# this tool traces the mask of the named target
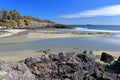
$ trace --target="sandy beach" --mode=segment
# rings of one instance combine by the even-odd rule
[[[8,61],[6,62],[13,61],[18,61],[22,60],[26,58],[39,56],[40,54],[39,53],[35,53],[35,51],[33,50],[24,50],[26,51],[22,50],[20,51],[12,51],[6,52],[8,51],[4,52],[0,52],[0,56],[1,54],[0,59],[2,61]]]
[[[108,35],[105,33],[100,34],[98,33],[91,34],[83,33],[58,33],[60,34],[54,33],[28,33],[30,34],[26,35],[27,38],[34,39],[32,38],[37,39],[37,38],[41,39],[54,38],[68,38],[81,37],[100,37]]]
[[[12,43],[25,42],[35,40],[45,39],[49,39],[52,38],[50,39],[54,38],[52,39],[57,38],[72,38],[87,37],[101,37],[106,36],[111,34],[109,34],[104,32],[102,33],[91,33],[93,34],[85,33],[71,33],[73,32],[65,33],[52,33],[54,32],[53,28],[52,30],[41,30],[33,31],[35,30],[30,31],[32,30],[17,29],[9,29],[4,31],[8,31],[5,33],[0,35],[0,43]],[[26,34],[24,34],[16,36],[11,36],[14,35],[15,35],[21,32],[24,32],[27,31],[29,32]]]
[[[33,57],[37,57],[45,54],[46,53],[38,52],[36,51],[38,50],[20,50],[18,51],[12,51],[0,52],[0,56],[1,54],[0,59],[0,60],[9,62],[10,61],[18,61],[22,60],[26,58]],[[99,56],[103,53],[101,52],[105,52],[113,56],[113,58],[114,56],[116,60],[120,55],[120,51],[93,51],[94,55],[99,55]],[[73,52],[80,53],[83,51],[79,50],[73,49],[70,49],[66,50],[52,50],[47,54],[49,54],[53,53],[51,54],[57,54],[61,52],[66,53]],[[99,61],[99,59],[96,60]]]
[[[22,32],[26,30],[13,29],[9,29],[11,30],[5,30],[10,33],[7,33],[0,35],[0,42],[1,44],[8,43],[17,43],[26,42],[34,40],[48,39],[61,38],[72,38],[87,37],[101,37],[106,36],[109,34],[107,33],[94,33],[90,34],[86,33],[53,33],[52,34],[53,30],[47,30],[41,31],[41,30],[36,32],[34,31],[30,31],[26,34],[17,36],[12,36],[10,35],[19,34],[17,33]],[[17,50],[13,51],[10,51],[0,52],[0,60],[5,61],[17,61],[30,57],[35,57],[43,54],[45,53],[36,53],[36,50]],[[101,55],[102,52],[106,52],[114,56],[114,57],[118,57],[120,52],[118,51],[93,51],[95,55]],[[81,52],[81,50],[75,49],[70,49],[66,50],[52,50],[51,54],[52,53],[57,54],[57,53],[62,52],[66,53],[67,52]],[[10,36],[12,37],[7,37]],[[6,38],[3,38],[4,37]]]

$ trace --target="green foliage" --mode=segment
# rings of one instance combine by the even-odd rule
[[[15,27],[17,23],[15,22],[17,21],[11,20],[7,20],[3,22],[0,22],[1,24],[0,25],[2,26],[11,27]]]
[[[13,26],[13,27],[17,25],[18,26],[22,26],[22,24],[26,24],[24,25],[29,26],[30,23],[31,25],[31,21],[41,22],[40,23],[42,22],[53,23],[55,22],[48,20],[41,20],[41,19],[30,16],[21,16],[21,15],[18,11],[14,9],[15,10],[11,10],[9,11],[5,9],[1,9],[0,12],[0,26],[5,26],[9,27]]]
[[[51,23],[55,23],[55,22],[48,20],[42,20],[38,18],[30,16],[25,16],[22,18],[26,19],[39,22],[46,22]]]
[[[17,10],[14,9],[14,10],[9,11],[10,15],[12,16],[12,20],[17,20],[22,18],[22,17]]]
[[[18,19],[20,20],[16,20],[18,26],[21,27],[23,25],[24,21],[23,19]]]
[[[0,22],[0,26],[5,26],[5,23],[4,22]]]

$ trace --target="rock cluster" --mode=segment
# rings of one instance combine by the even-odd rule
[[[27,24],[23,23],[19,25],[17,24],[13,26],[11,26],[11,28],[20,29],[40,29],[38,28],[42,29],[46,28],[44,29],[49,28],[53,28],[57,29],[55,28],[60,29],[73,29],[73,27],[66,25],[55,23],[41,22],[42,23],[34,21],[30,21],[30,23],[26,25]]]
[[[120,80],[120,56],[117,61],[115,61],[112,63],[111,64],[109,60],[108,63],[110,64],[103,64],[96,62],[95,62],[94,58],[95,60],[94,54],[90,51],[85,51],[82,53],[65,53],[65,54],[61,52],[62,53],[56,54],[49,54],[43,55],[39,57],[33,58],[28,58],[24,60],[17,62],[11,62],[7,63],[3,62],[0,62],[0,80]],[[112,58],[108,56],[106,56],[104,57],[108,58]],[[108,53],[103,53],[106,54]],[[101,58],[103,57],[102,55]]]

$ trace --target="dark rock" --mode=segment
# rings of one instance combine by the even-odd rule
[[[94,65],[94,55],[91,53],[87,54],[83,53],[85,54],[76,54],[78,55],[76,56],[80,58],[82,62],[87,63],[92,65],[93,63]]]
[[[59,61],[59,57],[57,55],[53,54],[49,54],[49,59],[53,61]]]
[[[120,55],[117,61],[119,61],[120,63]]]
[[[111,68],[117,72],[118,73],[120,73],[120,56],[117,61],[113,62],[115,63],[111,65],[110,68]]]
[[[66,55],[63,53],[61,52],[57,55],[59,55],[60,59],[62,59],[66,58]]]
[[[119,65],[120,59],[116,60],[114,65],[111,65],[107,66],[97,62],[95,62],[94,58],[95,58],[93,53],[90,51],[84,51],[82,54],[78,53],[65,53],[67,54],[62,53],[62,52],[57,55],[58,54],[49,54],[43,55],[39,57],[32,58],[28,58],[24,60],[14,63],[8,63],[0,62],[0,80],[120,80],[120,76],[119,73],[112,73],[107,71],[110,69],[119,71],[118,70],[120,69]]]
[[[66,25],[60,24],[56,24],[52,26],[55,28],[62,29],[73,29],[73,27]]]
[[[101,61],[102,61],[106,63],[111,63],[113,60],[114,62],[114,60],[113,56],[104,52],[103,52],[101,56],[100,62]]]
[[[118,74],[117,77],[118,78],[120,79],[120,74]]]
[[[105,76],[107,75],[103,76],[103,79],[106,80],[115,80],[113,79],[109,76]]]
[[[96,70],[96,72],[92,73],[94,74],[90,76],[92,76],[97,80],[102,80],[102,73],[100,71]]]

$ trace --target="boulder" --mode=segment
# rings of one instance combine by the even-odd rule
[[[81,61],[92,65],[92,64],[96,63],[94,61],[95,57],[93,53],[91,51],[89,52],[83,52],[83,54],[77,54],[77,58],[78,56],[81,60]]]
[[[36,80],[35,75],[34,76],[31,72],[27,71],[22,75],[22,80]]]
[[[7,72],[2,70],[0,70],[0,80],[8,80]],[[7,76],[7,77],[6,78],[6,76]],[[9,80],[10,80],[10,79],[9,78]]]
[[[3,62],[0,62],[0,70],[9,71],[13,70]]]
[[[119,61],[120,63],[120,55],[117,61]]]
[[[110,66],[110,67],[120,74],[120,55],[118,59],[118,60],[114,62],[115,63]]]
[[[66,58],[66,55],[63,53],[61,52],[57,55],[59,55],[60,59],[62,59]]]
[[[19,80],[19,77],[17,76],[21,76],[19,75],[13,71],[9,72],[3,71],[5,70],[0,70],[0,80]]]
[[[41,57],[32,58],[31,56],[31,58],[27,58],[24,60],[20,62],[24,62],[26,65],[30,65],[38,62],[42,62]]]
[[[114,60],[113,56],[107,53],[103,52],[101,56],[100,61],[102,61],[106,63],[110,63],[114,61]]]
[[[108,72],[108,69],[112,69],[118,71],[120,70],[120,56],[117,61],[115,61],[114,65],[108,65],[109,67],[106,66],[101,63],[95,62],[94,58],[95,58],[93,53],[90,51],[85,51],[81,54],[82,53],[65,53],[65,54],[61,52],[62,53],[56,54],[48,54],[33,58],[28,58],[18,62],[14,63],[8,63],[0,62],[0,80],[120,80],[120,76],[119,73],[112,73]],[[105,60],[105,61],[109,62],[110,60],[112,61],[110,56],[108,54],[104,53],[102,55],[103,58],[101,59],[104,61],[103,57],[107,57],[109,59]]]
[[[17,67],[18,70],[24,72],[24,73],[28,71],[29,71],[29,69],[26,64],[22,62],[18,62]]]

